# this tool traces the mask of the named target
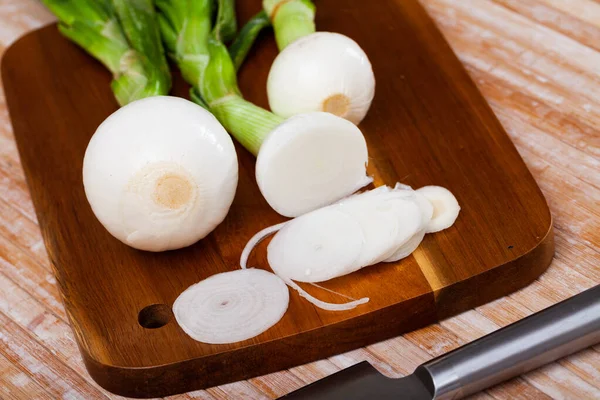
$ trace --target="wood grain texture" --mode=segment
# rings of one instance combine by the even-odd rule
[[[435,346],[427,350],[433,343],[443,349],[471,340],[475,337],[454,327],[461,324],[487,327],[476,330],[477,335],[506,324],[592,286],[598,282],[600,255],[598,251],[599,191],[594,181],[594,163],[599,154],[598,104],[585,85],[597,85],[598,75],[584,39],[575,35],[578,25],[584,27],[582,19],[560,11],[555,2],[540,0],[525,3],[520,9],[507,1],[485,1],[426,0],[422,2],[434,19],[498,116],[534,175],[549,202],[556,226],[556,257],[548,272],[532,285],[511,295],[444,322],[432,331],[430,327],[410,333],[410,340],[399,337],[315,363],[208,390],[189,393],[177,398],[273,398],[338,369],[366,359],[388,376],[400,376],[411,372],[415,366],[437,354]],[[4,103],[0,97],[0,198],[5,202],[0,214],[0,237],[4,239],[0,247],[1,291],[8,294],[1,300],[2,312],[20,328],[4,334],[9,340],[23,342],[23,334],[48,349],[48,356],[37,362],[48,365],[58,360],[84,379],[71,383],[84,392],[95,385],[84,370],[58,299],[58,292],[54,283],[16,151]],[[541,374],[531,373],[519,379],[516,385],[509,383],[487,391],[481,398],[575,398],[598,398],[598,349],[592,349],[560,361]],[[47,20],[48,16],[37,2],[2,0],[0,7],[0,25],[2,29],[0,48],[6,47],[13,38]],[[32,356],[25,353],[21,359],[3,356],[17,367],[9,369],[8,376],[24,373],[40,387],[53,387],[35,367],[25,368],[24,364],[35,366]],[[559,19],[550,21],[538,10],[542,7],[555,9]],[[549,53],[538,41],[563,43],[555,53]],[[10,398],[35,398],[37,392],[33,384],[30,392],[22,391]],[[567,63],[561,58],[562,51],[576,56]],[[588,21],[586,31],[600,28]],[[70,342],[57,341],[55,337],[71,337]],[[75,394],[70,398],[102,398]],[[57,318],[45,322],[48,311]],[[540,7],[524,10],[531,2]],[[599,3],[585,1],[585,8]],[[454,337],[455,345],[443,338]],[[498,59],[501,51],[510,56]],[[511,57],[519,52],[525,49],[521,57]],[[98,388],[107,397],[116,397]],[[447,321],[456,321],[456,325],[446,325]],[[549,145],[549,138],[558,139]],[[6,352],[0,345],[0,355]],[[43,290],[36,289],[44,282]],[[569,25],[563,22],[569,16]]]

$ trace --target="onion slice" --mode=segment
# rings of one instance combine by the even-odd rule
[[[396,262],[410,255],[421,243],[426,233],[426,229],[433,215],[433,207],[429,200],[425,196],[418,192],[414,191],[406,185],[396,184],[395,189],[411,190],[414,194],[418,205],[419,205],[421,217],[421,228],[409,239],[400,245],[394,253],[383,261],[386,262]]]
[[[312,283],[313,285],[330,292],[353,300],[353,301],[345,303],[330,303],[322,301],[309,294],[289,278],[281,278],[284,282],[299,293],[302,298],[303,296],[306,300],[320,308],[332,311],[340,311],[352,309],[361,304],[368,302],[370,298],[363,298],[356,300],[350,298],[340,293],[335,292],[331,290]],[[248,258],[254,248],[260,242],[270,235],[282,229],[288,222],[284,222],[266,228],[260,231],[251,238],[246,245],[242,253],[240,260],[240,265],[242,270],[246,270]],[[343,216],[343,214],[339,214],[338,216]],[[283,254],[277,254],[280,256]]]
[[[274,274],[258,269],[241,269],[214,275],[189,287],[177,298],[173,306],[173,311],[176,319],[181,328],[193,339],[201,342],[213,344],[222,344],[238,342],[254,337],[264,332],[278,322],[286,312],[289,302],[289,291],[284,282]]]
[[[458,202],[454,195],[447,189],[439,186],[438,186],[426,186],[416,190],[430,201],[433,206],[433,214],[431,219],[426,228],[426,232],[429,233],[437,232],[448,228],[453,225],[458,216],[460,209]]]
[[[414,191],[390,189],[379,189],[382,187],[353,196],[340,204],[340,210],[348,214],[360,224],[365,240],[361,254],[352,268],[345,272],[350,273],[361,268],[378,263],[392,255],[398,247],[407,241],[422,228],[421,209],[415,195]]]
[[[332,205],[309,213],[290,221],[277,233],[268,246],[268,262],[274,272],[283,279],[288,279],[303,282],[322,282],[351,272],[362,252],[363,246],[366,242],[361,225],[353,218],[340,210],[339,205]]]
[[[395,262],[407,257],[415,250],[416,250],[424,238],[425,234],[425,229],[421,229],[406,242],[399,247],[393,255],[384,260],[384,262]]]

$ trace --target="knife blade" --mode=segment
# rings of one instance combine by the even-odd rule
[[[436,400],[457,399],[472,394],[600,342],[600,284],[573,297],[523,319],[419,366],[413,374],[397,379],[388,378],[381,374],[366,361],[340,371],[280,398],[287,400],[309,399],[314,400],[353,400],[384,399]]]

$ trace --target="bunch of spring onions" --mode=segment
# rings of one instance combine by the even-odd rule
[[[161,41],[157,17],[151,0],[43,0],[58,18],[60,31],[106,66],[113,75],[112,88],[118,103],[123,106],[101,124],[89,142],[83,162],[83,181],[87,198],[96,217],[112,235],[126,244],[138,249],[156,251],[180,248],[194,243],[208,234],[225,218],[233,199],[237,185],[238,167],[233,143],[224,128],[209,112],[187,100],[165,96],[170,89],[171,79]]]
[[[155,15],[150,1],[102,0],[43,0],[44,4],[57,16],[60,22],[58,28],[62,34],[80,46],[102,63],[113,74],[112,88],[118,103],[122,106],[136,100],[152,96],[165,95],[169,92],[171,85],[171,78],[162,46],[158,27],[154,21]]]

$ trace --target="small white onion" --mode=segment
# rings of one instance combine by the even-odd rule
[[[433,214],[431,219],[427,226],[426,231],[428,233],[437,232],[448,228],[453,225],[460,211],[460,207],[456,198],[448,189],[438,186],[426,186],[416,190],[430,201],[433,207]]]
[[[173,311],[176,319],[181,328],[192,338],[201,342],[215,344],[222,344],[238,342],[254,337],[264,332],[277,323],[286,312],[289,302],[289,292],[285,283],[276,275],[260,269],[242,269],[233,271],[217,274],[189,287],[177,298],[173,306]]]
[[[150,251],[159,251],[184,247],[194,243],[208,234],[224,219],[234,198],[238,177],[237,157],[231,138],[212,114],[191,102],[178,97],[158,96],[135,101],[116,111],[101,124],[89,142],[83,162],[83,181],[87,198],[96,217],[113,236],[132,247]]]
[[[256,164],[256,179],[261,192],[271,207],[281,215],[294,217],[327,205],[353,193],[360,188],[369,184],[373,180],[366,175],[366,167],[368,160],[368,154],[366,142],[360,130],[348,121],[328,113],[314,112],[294,116],[277,126],[265,139],[260,148]]]
[[[268,76],[267,89],[270,108],[274,113],[286,118],[297,114],[315,111],[330,112],[357,124],[365,117],[374,96],[375,86],[374,74],[367,55],[355,41],[341,34],[328,32],[317,32],[298,39],[286,47],[276,58]]]

